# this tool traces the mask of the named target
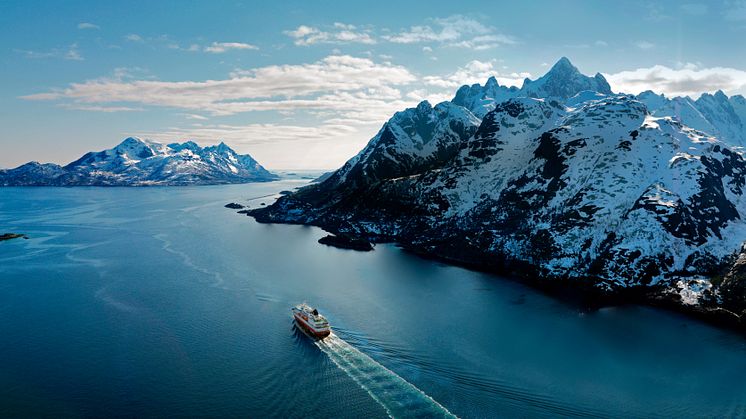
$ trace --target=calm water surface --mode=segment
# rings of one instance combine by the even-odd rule
[[[0,416],[285,416],[379,417],[408,411],[422,416],[454,414],[463,417],[589,416],[646,417],[746,416],[746,338],[733,332],[717,329],[676,314],[644,307],[609,308],[590,313],[507,280],[418,258],[390,245],[379,245],[374,252],[362,253],[326,247],[315,242],[325,233],[309,226],[261,225],[222,206],[229,201],[245,202],[300,185],[299,180],[274,183],[192,188],[0,188],[0,232],[25,232],[31,239],[0,242]],[[336,329],[336,339],[318,346],[292,327],[289,307],[305,300],[319,307]],[[253,207],[272,200],[266,197],[249,201]]]

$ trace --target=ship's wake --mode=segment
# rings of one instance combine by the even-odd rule
[[[332,333],[331,335],[322,340],[317,341],[316,345],[340,368],[344,371],[376,400],[387,412],[392,417],[447,417],[451,418],[456,417],[444,407],[416,387]]]

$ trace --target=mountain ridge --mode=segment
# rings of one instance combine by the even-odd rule
[[[212,146],[202,147],[191,141],[180,143],[165,144],[129,136],[113,148],[95,152],[89,152],[77,159],[63,166],[51,163],[30,162],[12,169],[0,170],[0,186],[141,186],[156,185],[171,186],[237,183],[274,180],[279,178],[265,169],[249,155],[240,155],[223,143]]]
[[[453,100],[433,106],[425,104],[396,113],[360,153],[322,182],[307,186],[267,207],[250,211],[257,221],[317,225],[332,233],[349,235],[379,242],[395,242],[418,253],[478,268],[501,272],[554,287],[577,287],[606,298],[633,294],[690,311],[717,313],[737,322],[746,317],[746,271],[738,265],[746,236],[746,162],[732,138],[719,138],[698,128],[691,128],[675,116],[655,114],[655,110],[683,107],[712,125],[691,99],[674,101],[663,96],[614,94],[597,78],[577,75],[572,63],[562,61],[554,74],[537,79],[546,81],[523,91],[502,88],[492,78],[484,85],[461,86]],[[442,111],[426,142],[417,127],[419,119],[433,121],[434,108]],[[733,100],[721,94],[706,97],[698,106],[725,106]],[[438,145],[428,149],[412,146],[422,143]],[[549,96],[532,98],[531,91]],[[721,130],[729,120],[718,121]],[[501,100],[505,92],[514,96]]]

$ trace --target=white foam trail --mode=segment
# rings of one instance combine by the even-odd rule
[[[425,418],[440,417],[456,418],[447,409],[413,385],[358,350],[334,334],[331,335],[322,340],[317,341],[316,345],[340,368],[344,371],[379,403],[391,417],[399,418],[412,417],[421,417]]]
[[[198,266],[188,254],[173,248],[173,243],[167,239],[167,234],[157,234],[152,237],[162,242],[162,249],[168,252],[178,256],[181,258],[184,265],[209,277],[214,278],[214,282],[209,286],[214,287],[222,287],[224,280],[220,272],[211,270]]]

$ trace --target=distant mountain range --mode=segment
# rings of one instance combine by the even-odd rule
[[[198,185],[239,183],[269,181],[278,179],[277,175],[270,173],[249,155],[240,155],[222,142],[216,146],[202,147],[191,141],[181,143],[163,144],[130,136],[114,148],[98,152],[89,152],[77,160],[64,166],[48,163],[31,162],[13,169],[0,170],[0,186],[135,186],[158,185]]]
[[[614,94],[602,75],[585,76],[564,57],[542,78],[526,81],[521,88],[500,86],[493,77],[484,85],[461,86],[452,100],[432,106],[427,101],[395,114],[357,155],[327,178],[281,198],[271,206],[250,211],[261,222],[298,223],[320,226],[331,232],[380,242],[395,241],[412,251],[471,266],[510,274],[554,288],[574,287],[608,298],[640,297],[746,323],[746,252],[741,253],[746,234],[746,164],[741,150],[746,141],[746,110],[744,97],[703,94],[699,99],[669,98],[648,91],[638,95]]]

